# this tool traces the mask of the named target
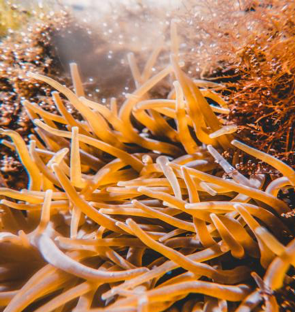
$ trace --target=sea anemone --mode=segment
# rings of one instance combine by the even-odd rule
[[[111,99],[110,108],[85,98],[77,64],[71,64],[74,92],[50,77],[30,72],[28,76],[37,84],[41,81],[56,89],[51,95],[59,114],[53,114],[26,100],[22,103],[35,127],[36,134],[27,145],[20,135],[12,130],[1,130],[1,134],[10,137],[12,141],[2,142],[16,151],[29,177],[28,187],[20,191],[0,187],[1,202],[0,271],[0,303],[5,312],[30,311],[167,311],[201,311],[211,309],[250,311],[259,306],[268,311],[278,311],[279,299],[275,294],[283,285],[292,283],[292,272],[287,270],[295,263],[293,232],[282,222],[281,215],[291,210],[277,195],[284,188],[295,188],[295,174],[293,169],[278,159],[234,139],[235,126],[227,127],[225,118],[229,111],[227,104],[215,91],[221,85],[203,81],[194,81],[185,74],[179,65],[176,24],[173,20],[171,27],[171,63],[152,77],[153,68],[159,48],[155,49],[141,73],[133,54],[128,56],[136,87],[119,109],[115,98]],[[245,176],[234,167],[239,158],[239,149],[274,167],[280,174],[279,178],[268,182],[262,174]],[[170,82],[171,91],[166,99],[149,99],[149,91],[164,79]],[[84,119],[78,121],[65,108],[64,96]],[[233,150],[233,164],[229,163],[221,154],[228,149]],[[217,104],[209,104],[207,99],[211,99]]]
[[[21,101],[25,99],[37,104],[45,110],[52,113],[58,112],[50,96],[53,89],[45,83],[34,84],[25,76],[28,71],[46,75],[54,79],[58,78],[61,83],[71,88],[70,70],[68,66],[69,60],[78,62],[82,68],[82,75],[85,79],[84,88],[86,95],[96,100],[109,97],[109,95],[119,97],[132,78],[127,64],[119,66],[122,56],[125,52],[125,45],[119,49],[114,47],[112,43],[103,38],[101,29],[95,31],[85,22],[80,21],[72,14],[61,7],[58,12],[46,10],[26,13],[32,17],[28,20],[22,20],[23,25],[20,31],[11,31],[0,43],[0,86],[1,90],[0,99],[1,103],[0,116],[0,127],[17,131],[27,143],[29,135],[34,134],[33,126]],[[0,172],[3,177],[0,186],[8,186],[17,189],[24,188],[27,183],[27,178],[22,165],[13,151],[1,144],[0,149]],[[66,100],[65,103],[66,108],[77,120],[81,118],[77,112]],[[104,78],[97,83],[95,76],[97,68],[101,68]],[[120,72],[110,84],[110,73],[120,68]],[[108,59],[107,53],[112,50],[112,59]],[[90,49],[86,63],[84,55]]]
[[[1,102],[0,123],[1,128],[15,130],[27,141],[29,136],[32,132],[33,125],[27,115],[24,108],[21,104],[22,99],[27,99],[33,102],[38,102],[41,107],[50,112],[55,112],[55,108],[49,100],[51,91],[49,87],[44,84],[34,85],[26,77],[26,71],[32,71],[48,75],[52,77],[58,77],[64,83],[68,84],[69,80],[63,72],[57,49],[53,44],[59,36],[66,40],[65,35],[69,30],[81,31],[83,28],[78,26],[65,12],[45,14],[43,12],[41,17],[37,16],[37,12],[28,22],[23,21],[22,32],[10,32],[9,36],[3,38],[0,44],[0,82],[1,94],[0,98]],[[4,184],[17,189],[25,187],[27,180],[25,173],[14,152],[1,145],[0,151],[1,157],[1,172],[3,176]],[[57,24],[59,27],[59,33],[57,36]]]

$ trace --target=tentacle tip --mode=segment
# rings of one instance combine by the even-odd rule
[[[229,251],[230,249],[228,245],[226,244],[222,244],[220,247],[221,251],[224,252],[224,253]]]
[[[258,227],[254,230],[256,234],[261,235],[267,232],[265,228],[263,227]]]
[[[180,86],[180,84],[178,80],[176,80],[173,82],[173,86],[176,88]]]
[[[181,171],[186,171],[187,170],[186,166],[182,165],[179,167]]]
[[[48,191],[47,189],[45,193],[47,196],[51,196],[53,194],[53,190],[51,189],[48,189]]]
[[[27,77],[35,79],[38,79],[39,75],[39,74],[31,72],[27,72],[26,75]]]
[[[210,218],[213,220],[218,218],[216,214],[214,213],[210,213]]]
[[[143,192],[147,189],[145,187],[141,186],[137,188],[137,191],[139,192]]]
[[[128,226],[134,224],[134,221],[130,218],[129,217],[126,221],[126,223]]]
[[[24,99],[25,100],[21,100],[20,103],[24,106],[25,106],[30,102],[28,100]]]
[[[156,163],[160,165],[161,164],[167,165],[169,162],[168,158],[166,156],[160,155],[162,156],[158,156],[156,160]]]
[[[34,120],[33,118],[33,122],[35,125],[39,125],[41,122],[41,120],[37,118],[35,118]]]

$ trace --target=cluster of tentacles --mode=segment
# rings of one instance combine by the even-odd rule
[[[115,98],[108,107],[83,98],[83,88],[76,64],[71,64],[75,93],[48,77],[30,73],[31,78],[45,82],[57,90],[52,94],[59,116],[43,110],[36,104],[24,100],[23,104],[35,126],[35,133],[27,146],[19,134],[11,130],[2,130],[1,134],[11,137],[12,141],[2,139],[2,143],[16,150],[29,176],[29,188],[19,191],[1,188],[0,280],[0,304],[5,312],[30,311],[46,312],[53,311],[201,311],[218,307],[224,311],[252,311],[256,307],[263,307],[268,311],[279,311],[275,292],[291,280],[289,267],[295,264],[295,241],[280,216],[289,211],[287,204],[276,197],[281,189],[295,187],[295,172],[283,162],[233,139],[234,126],[223,126],[225,114],[229,112],[226,104],[213,89],[221,85],[189,79],[179,66],[175,25],[172,23],[172,43],[171,64],[152,77],[153,67],[161,48],[155,49],[141,74],[132,54],[128,56],[137,89],[128,96],[118,112]],[[281,173],[281,177],[268,182],[263,175],[247,177],[239,173],[234,166],[238,161],[241,150],[271,165]],[[174,81],[168,99],[150,99],[148,93],[159,82],[168,76]],[[68,99],[83,117],[83,121],[77,120],[66,110],[61,95]],[[229,164],[220,153],[229,149],[233,151],[233,165]]]

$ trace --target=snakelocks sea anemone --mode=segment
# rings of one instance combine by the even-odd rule
[[[27,100],[22,103],[34,125],[36,133],[27,145],[20,135],[12,130],[1,130],[1,135],[9,137],[11,141],[4,139],[2,143],[16,151],[30,179],[27,188],[19,191],[0,187],[1,202],[0,267],[0,304],[5,312],[38,311],[73,311],[78,312],[97,311],[212,311],[216,309],[224,311],[254,311],[256,307],[265,311],[278,311],[281,298],[277,296],[281,288],[293,282],[292,269],[295,264],[295,243],[292,230],[282,220],[281,216],[291,210],[285,202],[277,197],[281,190],[295,187],[295,173],[292,168],[276,158],[234,139],[236,125],[227,125],[228,105],[216,91],[222,88],[221,84],[191,79],[185,74],[178,59],[178,40],[176,22],[172,20],[170,64],[156,74],[152,71],[161,47],[157,45],[141,72],[132,53],[128,57],[136,88],[134,92],[126,95],[126,100],[119,109],[115,97],[111,101],[109,107],[85,98],[77,63],[70,64],[75,92],[49,77],[31,72],[26,74],[36,83],[43,82],[55,89],[52,99],[59,114],[54,114]],[[268,181],[261,173],[246,177],[234,167],[239,160],[240,150],[268,164],[280,172],[280,177]],[[171,91],[167,98],[150,99],[149,91],[164,79],[170,83]],[[68,112],[64,104],[65,97],[84,119],[78,121]],[[221,155],[228,150],[233,152],[231,164]]]

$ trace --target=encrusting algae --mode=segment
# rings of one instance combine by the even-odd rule
[[[134,55],[130,55],[129,59],[136,87],[119,109],[114,97],[109,107],[85,98],[77,64],[71,64],[75,92],[49,77],[31,72],[27,74],[35,83],[43,82],[53,88],[52,99],[59,113],[55,115],[26,100],[22,102],[38,133],[26,144],[20,135],[12,130],[1,130],[1,135],[10,137],[12,142],[5,141],[6,146],[16,150],[29,176],[28,187],[19,191],[0,187],[1,202],[0,267],[0,303],[5,312],[30,311],[93,311],[204,311],[218,309],[225,311],[279,311],[280,299],[277,294],[283,286],[291,285],[295,255],[293,231],[284,224],[281,215],[290,211],[288,205],[277,196],[282,188],[295,188],[295,171],[278,159],[234,139],[235,128],[226,126],[226,116],[229,112],[227,104],[214,90],[221,85],[191,80],[179,66],[176,23],[171,24],[171,63],[152,77],[152,71],[158,50],[153,52],[143,72],[138,69]],[[233,159],[241,150],[272,166],[281,173],[279,178],[267,182],[263,174],[244,176],[223,157],[222,152],[233,149]],[[149,99],[149,91],[169,75],[172,82],[169,98]],[[67,99],[84,119],[79,121],[66,111],[63,96]],[[217,105],[209,105],[207,98],[212,98]],[[295,305],[289,301],[290,309]]]
[[[181,31],[186,43],[182,50],[189,75],[202,78],[214,82],[221,82],[225,88],[220,90],[229,106],[228,124],[236,126],[237,130],[236,136],[247,144],[274,156],[295,168],[294,137],[295,112],[294,103],[294,68],[295,64],[294,47],[295,42],[294,27],[295,3],[291,1],[278,0],[244,1],[209,0],[198,3],[187,1],[188,8],[186,13],[180,16],[182,23]],[[256,172],[276,174],[272,169],[259,163],[253,158],[241,157],[240,170],[244,172]],[[230,155],[224,155],[230,161]]]

